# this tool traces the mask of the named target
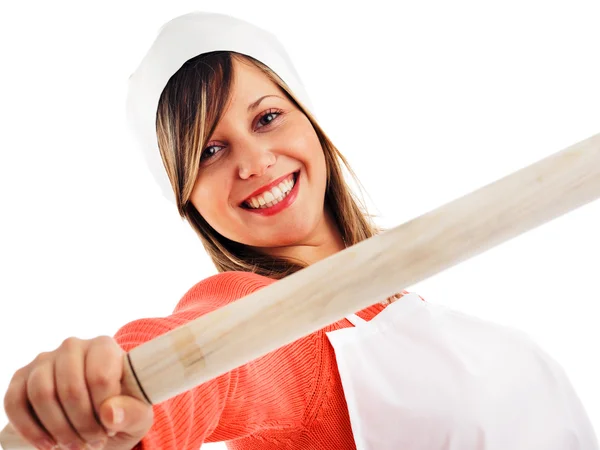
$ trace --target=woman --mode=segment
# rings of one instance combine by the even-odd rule
[[[289,59],[275,37],[247,23],[218,14],[189,14],[168,22],[131,80],[129,104],[130,118],[159,185],[198,234],[220,273],[197,284],[185,294],[170,317],[139,320],[125,325],[114,338],[68,339],[54,352],[40,354],[33,362],[16,372],[5,398],[6,413],[14,428],[39,448],[49,449],[58,443],[65,448],[150,449],[197,449],[205,442],[226,441],[231,449],[302,449],[403,448],[416,449],[499,448],[589,449],[598,446],[580,405],[557,367],[520,334],[456,314],[436,323],[418,298],[407,292],[373,306],[152,408],[120,392],[123,352],[266,286],[287,275],[369,237],[378,232],[345,184],[340,163],[345,161],[315,121],[307,96]],[[506,359],[483,364],[481,357],[469,361],[457,348],[474,337],[460,332],[472,327],[485,328],[473,349],[494,342]],[[394,330],[410,330],[414,337],[427,332],[433,323],[453,332],[441,333],[432,353],[408,346]],[[483,390],[488,386],[503,387],[494,376],[499,364],[515,367],[507,378],[506,402]],[[551,378],[558,399],[534,398],[537,386],[548,388],[539,367]],[[519,398],[535,400],[528,411],[510,395],[517,389]],[[367,336],[372,318],[382,339],[373,341]],[[377,377],[393,366],[402,370],[377,381]],[[387,327],[385,321],[411,317],[399,326]],[[548,410],[556,412],[537,419],[522,420]],[[439,373],[454,384],[439,383]],[[409,361],[409,351],[417,349],[418,356]],[[522,366],[515,366],[516,356],[523,356]],[[527,428],[520,439],[519,424]],[[410,404],[411,392],[419,393]],[[409,371],[414,362],[423,365]],[[434,339],[431,332],[422,341]]]

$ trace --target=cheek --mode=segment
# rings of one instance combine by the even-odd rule
[[[223,216],[223,212],[228,206],[228,199],[226,186],[222,183],[218,183],[218,177],[209,177],[196,183],[191,196],[191,200],[196,209],[213,228],[218,228],[218,218]]]
[[[293,146],[296,158],[303,162],[311,172],[319,172],[314,175],[321,175],[321,172],[325,170],[325,157],[320,142],[316,133],[308,121],[302,126],[303,132],[299,133],[297,131],[293,136],[288,138],[288,142],[293,142]]]
[[[305,157],[309,170],[311,171],[314,178],[313,182],[317,183],[320,187],[325,186],[327,175],[326,162],[324,153],[319,140],[314,131],[311,133],[307,133],[303,146],[305,153]]]

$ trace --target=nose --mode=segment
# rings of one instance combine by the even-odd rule
[[[257,140],[252,142],[246,141],[244,145],[240,148],[239,155],[239,175],[241,179],[247,179],[253,176],[261,177],[276,161],[276,156],[268,147],[268,143]]]

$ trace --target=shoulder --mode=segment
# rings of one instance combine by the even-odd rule
[[[183,296],[175,308],[175,312],[200,307],[211,310],[217,309],[254,292],[275,282],[276,280],[249,272],[232,272],[220,273],[209,277],[193,285]]]
[[[212,312],[251,293],[276,281],[272,279],[252,273],[242,272],[225,272],[207,278],[197,283],[186,292],[176,306],[172,314],[166,317],[157,317],[137,319],[122,326],[116,333],[114,337],[124,350],[128,351],[137,346],[199,317]]]

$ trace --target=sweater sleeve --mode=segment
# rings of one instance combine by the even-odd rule
[[[304,412],[306,393],[309,389],[311,364],[309,360],[299,365],[294,362],[298,357],[298,347],[304,344],[300,341],[282,348],[252,362],[154,406],[154,424],[149,432],[135,449],[150,450],[156,449],[173,450],[198,449],[205,442],[216,442],[240,438],[268,428],[280,429],[299,426]],[[200,282],[187,292],[176,307],[173,314],[165,318],[142,319],[127,324],[116,333],[115,339],[124,350],[128,351],[139,345],[270,284],[275,280],[249,273],[228,272],[219,274]]]

